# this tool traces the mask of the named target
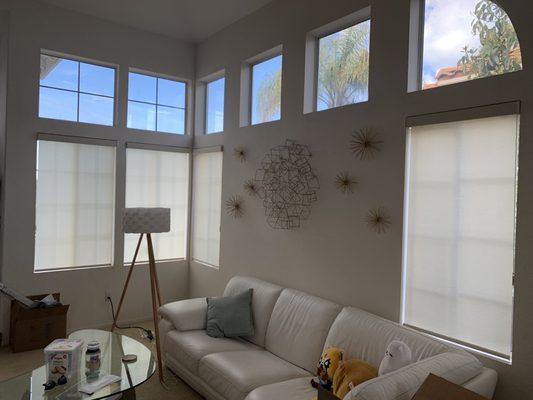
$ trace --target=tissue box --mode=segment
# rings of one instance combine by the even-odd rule
[[[45,361],[47,368],[47,382],[54,382],[59,385],[64,384],[71,380],[78,380],[80,375],[83,341],[78,339],[56,339],[44,349]]]

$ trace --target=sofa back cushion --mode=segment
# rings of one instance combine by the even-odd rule
[[[455,349],[440,342],[388,320],[379,317],[356,308],[345,307],[336,318],[327,337],[324,348],[338,347],[344,350],[345,359],[355,358],[365,360],[378,369],[385,354],[388,344],[394,340],[401,340],[411,348],[413,362]]]
[[[225,289],[224,296],[233,296],[253,288],[252,303],[252,309],[254,328],[254,335],[247,337],[245,339],[259,346],[264,347],[267,328],[274,306],[283,288],[274,284],[254,278],[248,277],[236,276],[229,281]]]
[[[341,307],[335,303],[291,289],[284,289],[276,302],[268,327],[266,338],[266,349],[276,355],[314,374],[316,370],[316,365],[320,357],[327,334],[333,322],[340,311]]]

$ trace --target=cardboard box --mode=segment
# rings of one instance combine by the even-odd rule
[[[43,348],[56,339],[66,337],[66,329],[68,305],[59,305],[48,308],[36,308],[30,309],[13,300],[11,303],[10,328],[9,341],[11,349],[14,353]],[[47,295],[38,295],[28,297],[35,300],[40,300]],[[54,297],[58,302],[60,299],[60,295],[55,292]]]
[[[436,375],[430,374],[411,400],[489,400],[484,397],[463,387],[450,382]]]

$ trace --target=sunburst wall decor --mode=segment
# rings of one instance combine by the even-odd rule
[[[285,144],[272,148],[262,161],[261,168],[256,171],[255,181],[258,185],[259,196],[263,199],[263,204],[267,218],[267,222],[273,229],[292,229],[300,227],[301,221],[309,217],[312,203],[317,200],[317,192],[319,188],[319,182],[310,164],[311,154],[308,147],[293,140],[286,140]]]
[[[391,218],[387,210],[383,207],[377,207],[369,210],[365,218],[368,227],[372,230],[379,234],[386,233],[390,227],[391,223]]]
[[[244,212],[243,202],[240,196],[236,195],[234,195],[229,198],[226,202],[226,209],[229,215],[234,218],[239,218],[243,216]]]
[[[350,142],[350,148],[353,154],[358,158],[363,161],[372,159],[375,157],[376,153],[380,151],[381,147],[382,141],[378,140],[377,135],[373,128],[362,128],[353,132]]]
[[[234,156],[242,163],[246,161],[247,157],[247,152],[245,148],[241,146],[234,149]]]
[[[335,186],[341,193],[346,194],[353,194],[357,185],[357,179],[353,177],[346,171],[342,171],[336,175],[335,180]]]
[[[257,185],[254,179],[249,179],[244,182],[243,187],[246,193],[250,195],[251,196],[257,196],[258,194],[258,190]]]

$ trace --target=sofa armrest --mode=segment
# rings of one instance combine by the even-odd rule
[[[206,298],[198,298],[192,299],[178,301],[166,304],[160,307],[158,311],[159,315],[172,323],[176,330],[181,331],[202,330],[206,329],[207,305]]]
[[[495,370],[487,368],[483,368],[481,373],[462,385],[467,389],[477,393],[489,399],[493,398],[496,385],[497,384],[498,376]]]
[[[344,400],[410,400],[430,373],[432,373],[458,385],[462,385],[482,372],[482,364],[473,356],[465,352],[448,352],[424,359],[400,369],[365,382],[357,386],[345,396]]]

